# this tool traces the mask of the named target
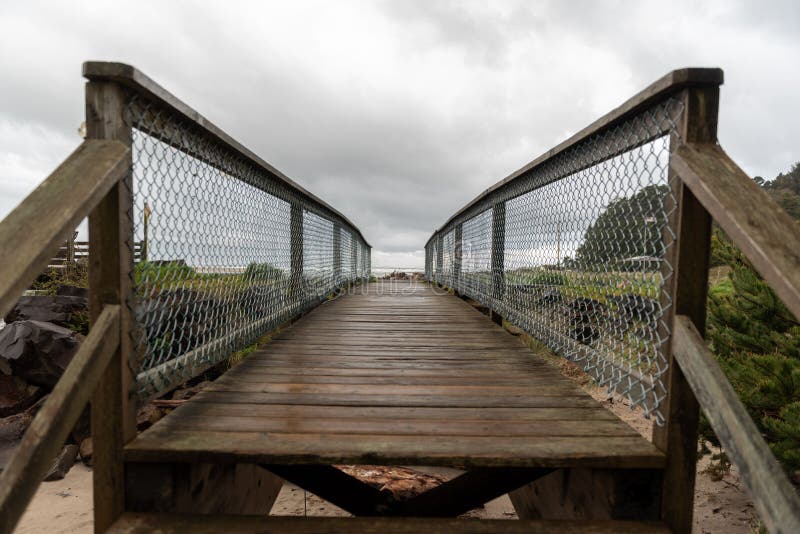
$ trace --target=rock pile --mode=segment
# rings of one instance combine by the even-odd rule
[[[4,319],[7,324],[0,331],[0,470],[4,467],[36,414],[59,379],[79,347],[88,324],[88,300],[85,288],[61,286],[55,295],[22,297]],[[63,478],[79,456],[89,464],[91,456],[90,433],[90,422],[87,408],[76,425],[63,449],[54,462],[45,479],[52,480]]]

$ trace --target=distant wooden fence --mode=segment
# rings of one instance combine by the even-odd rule
[[[48,264],[48,268],[54,268],[59,269],[71,264],[88,259],[89,253],[89,242],[85,241],[80,241],[68,240],[63,243]],[[147,249],[144,241],[134,242],[134,262],[147,261]]]

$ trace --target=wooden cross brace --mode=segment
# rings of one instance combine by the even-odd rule
[[[381,491],[330,465],[262,465],[262,467],[356,516],[405,516],[428,517],[455,517],[525,485],[553,471],[545,468],[474,468],[443,484],[407,500],[398,500],[389,492]]]

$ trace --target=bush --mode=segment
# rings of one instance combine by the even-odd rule
[[[530,280],[530,284],[541,285],[552,285],[563,286],[568,284],[568,280],[566,276],[560,273],[554,272],[541,272],[535,276]]]
[[[251,280],[274,280],[283,278],[285,275],[284,271],[276,267],[269,263],[261,263],[253,262],[248,265],[243,274],[244,278]]]

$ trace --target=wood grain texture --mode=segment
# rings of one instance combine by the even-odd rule
[[[691,320],[685,316],[677,316],[675,322],[674,347],[673,352],[698,399],[708,420],[733,463],[739,468],[740,476],[747,487],[762,520],[769,531],[775,533],[800,533],[800,499],[735,392]]]
[[[615,521],[588,521],[484,520],[478,521],[438,518],[339,518],[240,516],[203,516],[125,513],[108,532],[114,534],[137,534],[147,532],[158,532],[162,534],[180,534],[188,532],[195,534],[216,534],[222,532],[233,534],[258,532],[304,534],[339,534],[346,531],[355,534],[452,534],[456,533],[473,534],[500,532],[511,534],[548,534],[554,532],[569,534],[666,534],[670,531],[659,523]]]
[[[130,397],[134,373],[132,369],[133,311],[133,225],[132,156],[129,150],[125,163],[126,173],[111,188],[89,215],[88,227],[91,254],[89,258],[89,304],[90,324],[94,324],[105,305],[120,305],[120,341],[118,350],[107,367],[105,373],[92,398],[93,473],[95,530],[102,533],[124,511],[124,467],[121,448],[136,434],[135,404]],[[124,113],[127,96],[120,86],[111,82],[87,83],[85,95],[87,138],[115,141],[130,147],[132,143],[131,127],[126,123]]]
[[[61,165],[0,223],[0,256],[3,260],[0,270],[0,317],[4,316],[16,302],[21,294],[45,268],[54,254],[80,223],[115,184],[127,173],[131,150],[122,143],[106,140],[87,140],[82,143]]]
[[[11,459],[0,475],[0,532],[11,532],[36,490],[81,414],[119,344],[119,306],[106,306],[44,404],[36,415]]]
[[[386,285],[387,295],[380,294],[384,284],[369,284],[363,294],[351,294],[323,304],[138,437],[125,448],[127,461],[242,461],[267,464],[313,464],[464,465],[550,467],[581,465],[629,467],[660,467],[665,459],[655,448],[550,365],[533,354],[516,339],[456,296],[436,294],[429,285]],[[394,313],[402,313],[403,323],[380,322]]]
[[[670,161],[671,166],[732,240],[739,247],[794,315],[800,318],[800,226],[716,144],[687,144],[678,148]]]

